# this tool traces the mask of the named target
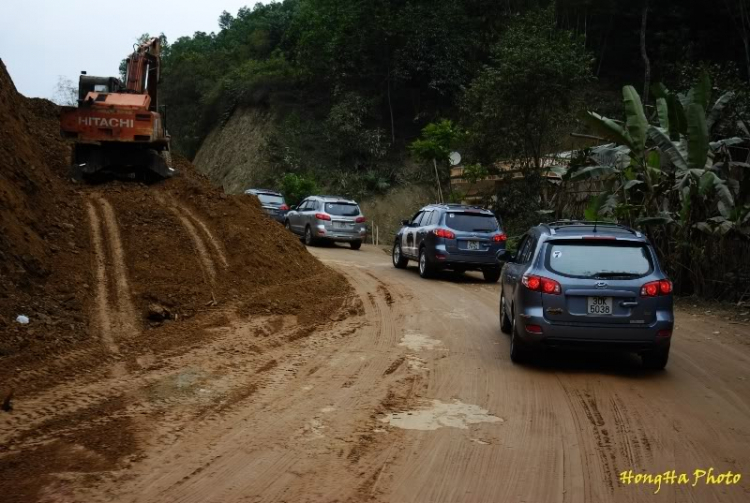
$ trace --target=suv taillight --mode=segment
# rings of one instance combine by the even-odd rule
[[[555,295],[561,295],[561,286],[559,282],[548,278],[532,275],[524,275],[522,278],[522,284],[532,291],[538,291],[546,294]]]
[[[502,233],[498,234],[495,234],[492,238],[493,241],[496,242],[504,242],[508,239],[507,238],[506,234]]]
[[[451,231],[446,229],[438,228],[433,231],[434,234],[438,237],[440,237],[448,239],[455,239],[455,233]]]
[[[289,210],[289,206],[285,204],[283,204],[278,208],[282,211],[287,211]]]
[[[673,286],[671,281],[665,279],[663,280],[650,282],[642,286],[641,291],[641,297],[654,297],[662,295],[667,295],[671,293],[673,289]]]
[[[332,218],[328,215],[324,213],[316,213],[315,215],[316,219],[321,220],[330,221],[331,219]]]
[[[366,222],[366,218],[364,217],[357,217],[355,220],[356,223],[362,223]]]

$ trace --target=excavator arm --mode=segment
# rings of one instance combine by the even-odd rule
[[[136,47],[133,53],[126,61],[127,65],[126,80],[125,84],[127,92],[138,94],[148,94],[151,99],[149,110],[156,111],[158,107],[158,88],[160,68],[161,46],[160,38],[154,37]]]

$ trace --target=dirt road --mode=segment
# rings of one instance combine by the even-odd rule
[[[679,311],[671,361],[665,373],[641,372],[636,357],[546,357],[533,367],[511,365],[507,338],[497,328],[497,285],[487,285],[471,274],[428,281],[419,278],[415,269],[395,270],[384,251],[366,246],[359,253],[340,247],[310,249],[326,264],[344,274],[354,288],[341,313],[333,313],[315,329],[299,325],[294,316],[241,317],[219,310],[202,328],[207,337],[187,350],[155,356],[147,349],[127,368],[116,362],[109,373],[71,379],[18,404],[15,414],[0,416],[0,439],[15,441],[9,455],[40,446],[30,454],[48,462],[40,501],[121,502],[318,502],[341,501],[442,502],[566,502],[651,501],[742,502],[750,500],[750,327]],[[618,473],[631,469],[636,473],[687,472],[690,484],[657,486],[619,483]],[[694,469],[743,474],[736,485],[692,485]],[[128,304],[100,307],[102,325],[127,327]],[[118,352],[118,330],[111,329],[103,342],[110,352]],[[91,204],[95,222],[107,222],[107,206]],[[54,451],[53,438],[66,438],[65,457]],[[196,251],[203,257],[210,247],[196,243]],[[119,295],[128,288],[115,281],[113,290]],[[21,456],[16,463],[32,463]]]

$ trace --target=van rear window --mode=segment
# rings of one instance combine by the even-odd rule
[[[648,249],[642,245],[620,245],[593,243],[553,243],[549,245],[546,259],[548,268],[555,273],[567,276],[589,278],[603,278],[622,279],[643,277],[651,272],[653,267]]]

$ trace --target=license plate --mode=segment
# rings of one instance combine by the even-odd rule
[[[337,229],[343,229],[350,228],[351,224],[344,222],[333,222],[333,227]]]
[[[480,243],[477,241],[468,241],[467,244],[467,249],[470,250],[479,250],[480,248]]]
[[[594,316],[611,315],[613,314],[613,301],[612,297],[587,297],[587,313]]]

